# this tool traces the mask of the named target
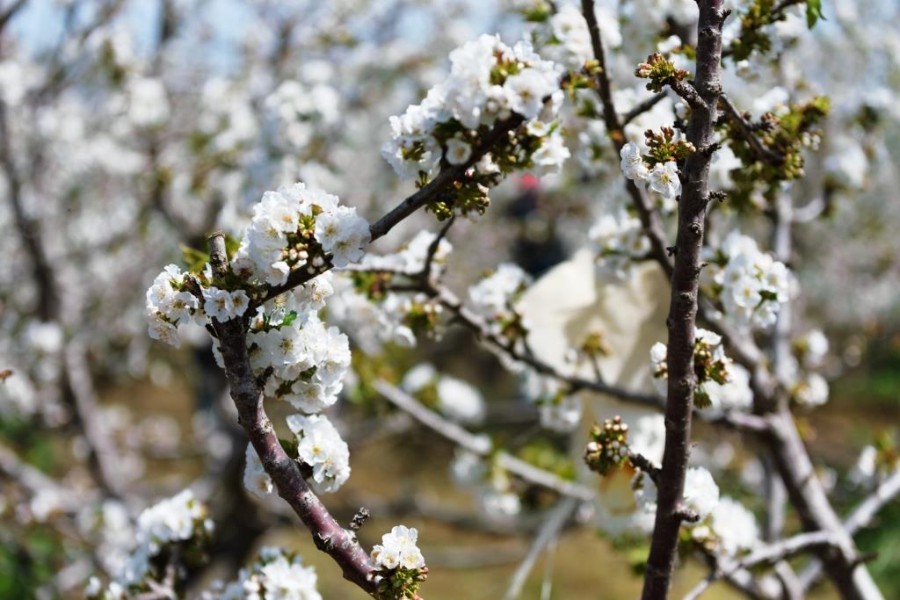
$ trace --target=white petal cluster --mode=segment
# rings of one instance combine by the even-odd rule
[[[530,276],[517,265],[510,263],[501,263],[493,273],[469,288],[468,295],[471,308],[486,320],[489,326],[496,333],[500,334],[504,322],[507,322],[514,317],[513,305],[518,296],[531,282]]]
[[[595,255],[598,274],[620,280],[624,280],[630,277],[632,262],[637,259],[644,259],[650,251],[650,241],[644,233],[640,220],[621,211],[611,214],[603,214],[591,228],[588,235]]]
[[[575,69],[579,69],[583,67],[586,61],[593,57],[593,53],[590,36],[587,24],[581,11],[572,4],[565,4],[549,19],[550,31],[552,35],[551,39],[561,47],[562,52],[554,53],[561,55],[559,59],[565,66]],[[604,35],[604,40],[608,39]]]
[[[190,293],[182,289],[185,274],[175,264],[170,264],[156,277],[153,283],[146,293],[146,314],[148,322],[148,332],[151,338],[167,343],[176,347],[180,347],[180,338],[178,334],[178,327],[180,323],[188,322],[199,308],[199,301]]]
[[[402,388],[412,394],[417,394],[424,391],[432,391],[436,394],[437,409],[450,419],[462,423],[480,423],[485,413],[485,403],[479,391],[465,381],[452,376],[441,374],[429,363],[421,363],[408,371],[402,382]]]
[[[310,85],[290,79],[282,82],[276,90],[264,99],[263,105],[266,127],[275,146],[287,153],[295,153],[305,149],[322,127],[333,124],[340,119],[340,97],[335,89],[323,83],[317,83]]]
[[[252,281],[274,285],[283,285],[291,271],[306,267],[313,273],[324,264],[323,258],[315,253],[318,244],[325,253],[331,253],[333,266],[342,267],[362,259],[365,247],[371,239],[367,222],[356,214],[356,208],[339,206],[337,197],[313,188],[307,188],[302,182],[289,186],[284,186],[275,191],[266,191],[260,202],[253,207],[253,218],[245,233],[233,262],[234,270],[250,277]]]
[[[714,381],[707,381],[703,383],[703,388],[707,395],[711,404],[707,410],[712,414],[733,410],[748,411],[752,408],[753,394],[750,384],[750,374],[744,367],[738,364],[732,363],[729,367],[729,378],[726,383],[720,384]]]
[[[248,444],[245,455],[245,467],[243,481],[244,487],[251,493],[259,498],[265,498],[274,492],[274,485],[270,476],[266,473],[257,453],[251,444]]]
[[[209,538],[213,529],[212,521],[207,518],[208,511],[205,505],[195,498],[192,491],[188,489],[145,510],[138,517],[132,538],[136,543],[130,554],[124,562],[106,560],[107,563],[119,562],[120,568],[114,580],[104,589],[99,580],[91,580],[86,591],[87,598],[125,598],[127,589],[133,587],[144,588],[150,578],[155,576],[151,565],[153,560],[168,547],[175,545],[180,546],[199,543]],[[132,534],[127,524],[121,521],[118,526],[126,536]],[[104,520],[110,515],[104,510]],[[127,520],[122,514],[119,520]]]
[[[761,252],[753,239],[734,230],[723,241],[719,250],[718,263],[723,266],[714,267],[711,272],[715,285],[721,289],[720,298],[726,316],[738,326],[767,328],[774,324],[780,305],[790,301],[791,275],[784,263],[774,260],[771,255]]]
[[[371,555],[374,565],[380,570],[391,571],[398,568],[407,569],[419,569],[425,566],[425,560],[417,544],[417,530],[413,528],[408,528],[402,525],[392,527],[391,533],[383,534],[382,543],[374,546]]]
[[[138,77],[128,82],[128,116],[131,123],[140,128],[147,128],[162,125],[168,118],[170,114],[170,107],[167,97],[166,90],[162,82],[157,79]]]
[[[209,317],[222,321],[227,321],[245,313],[249,305],[249,298],[244,290],[228,291],[212,286],[203,289],[204,305],[203,304],[204,311]]]
[[[412,347],[416,345],[416,338],[410,327],[404,323],[407,303],[403,294],[388,293],[381,302],[375,302],[353,289],[353,283],[347,278],[341,277],[335,280],[339,291],[329,305],[329,318],[339,323],[343,329],[350,333],[359,349],[368,354],[378,353],[386,343],[392,343],[402,347]]]
[[[827,401],[829,396],[829,385],[826,379],[821,375],[817,373],[809,373],[799,379],[794,385],[792,389],[792,396],[797,403],[806,406],[812,407],[824,405]]]
[[[508,119],[513,113],[542,124],[529,132],[541,141],[539,152],[543,151],[534,161],[541,172],[550,172],[558,169],[569,154],[562,142],[557,128],[548,127],[556,117],[562,97],[555,65],[540,58],[525,41],[509,47],[496,36],[484,35],[450,53],[451,71],[447,79],[430,89],[421,104],[410,106],[403,115],[390,117],[392,138],[382,146],[382,154],[401,178],[431,177],[438,172],[443,158],[450,165],[466,164],[471,156],[473,140],[477,140],[479,127],[493,125],[496,121]]]
[[[317,590],[317,575],[313,566],[304,566],[300,556],[288,553],[279,548],[265,547],[260,550],[258,560],[247,569],[241,569],[237,580],[225,586],[221,593],[216,595],[217,600],[321,600],[322,597]]]
[[[623,146],[620,152],[620,165],[625,177],[633,181],[637,184],[644,183],[652,191],[660,195],[664,201],[671,201],[681,194],[682,188],[681,182],[676,164],[671,160],[650,166],[645,160],[641,149],[637,144],[630,142]]]
[[[288,426],[298,439],[298,459],[313,469],[313,487],[320,492],[335,492],[349,479],[350,471],[348,446],[332,423],[323,415],[304,416],[300,415],[292,415],[287,418]]]
[[[437,237],[433,232],[421,230],[411,240],[394,253],[385,255],[367,254],[360,263],[364,268],[374,270],[387,270],[400,272],[411,275],[418,275],[425,267],[426,261],[431,247]],[[435,249],[432,257],[430,277],[437,277],[442,271],[453,248],[451,243],[443,236]]]
[[[139,546],[147,548],[152,556],[156,554],[162,546],[169,543],[187,541],[202,531],[209,532],[213,524],[207,517],[207,508],[196,499],[190,489],[186,489],[174,497],[166,499],[143,511],[138,518],[136,536]]]
[[[348,338],[335,327],[327,327],[316,315],[323,301],[332,291],[328,276],[321,276],[292,292],[282,297],[282,304],[266,311],[264,306],[252,323],[247,337],[250,362],[255,375],[261,377],[268,372],[263,391],[270,397],[279,397],[289,402],[296,408],[307,413],[316,413],[334,404],[343,388],[343,379],[350,365],[351,357]]]
[[[709,471],[703,468],[689,468],[685,476],[684,492],[684,500],[686,507],[698,514],[701,521],[709,516],[719,502],[719,489]]]
[[[546,429],[562,433],[568,433],[573,431],[580,425],[583,409],[580,396],[571,395],[561,395],[552,399],[539,403],[539,416],[541,426]]]
[[[718,546],[725,554],[734,555],[742,551],[751,549],[759,543],[759,531],[754,515],[739,502],[726,496],[721,498],[711,513],[710,527],[718,541]]]

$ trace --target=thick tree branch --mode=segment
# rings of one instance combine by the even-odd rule
[[[213,319],[212,323],[221,351],[232,398],[237,409],[240,423],[246,432],[266,471],[272,479],[280,495],[292,508],[311,533],[317,548],[331,556],[342,569],[344,577],[371,595],[376,596],[376,586],[373,579],[374,567],[365,551],[357,541],[354,533],[345,529],[335,520],[321,501],[312,491],[301,473],[299,464],[285,452],[264,409],[261,390],[250,366],[246,343],[247,328],[242,318],[222,322]],[[225,277],[230,269],[225,248],[224,235],[218,232],[209,238],[210,261],[216,277]]]
[[[697,61],[694,88],[702,100],[692,111],[686,139],[698,150],[688,157],[683,168],[683,190],[678,209],[678,227],[668,327],[668,392],[666,412],[666,439],[658,493],[658,502],[653,536],[644,579],[643,600],[659,600],[667,597],[674,565],[679,531],[683,517],[681,510],[684,482],[688,462],[694,390],[697,384],[693,358],[700,272],[700,253],[709,198],[708,177],[717,111],[716,106],[720,94],[721,28],[728,13],[722,9],[722,0],[699,0]]]

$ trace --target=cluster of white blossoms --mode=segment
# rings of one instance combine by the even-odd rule
[[[213,525],[211,520],[207,518],[207,510],[204,504],[195,498],[191,490],[187,489],[173,497],[166,499],[143,511],[138,518],[136,536],[139,548],[147,548],[149,555],[156,555],[162,546],[170,543],[189,540],[199,532],[210,533]]]
[[[377,569],[387,571],[398,569],[416,570],[425,566],[425,561],[422,553],[417,544],[418,531],[414,528],[409,528],[402,525],[397,525],[392,528],[391,532],[383,535],[381,544],[375,545],[371,553],[371,557]]]
[[[304,565],[300,556],[286,552],[281,548],[265,547],[260,550],[257,560],[248,569],[241,569],[237,580],[229,583],[213,593],[204,595],[204,600],[288,600],[321,600],[322,597],[317,590],[317,575],[313,567]]]
[[[599,512],[600,525],[606,533],[615,537],[636,535],[640,537],[652,533],[657,505],[657,488],[649,476],[628,466],[614,469],[604,476],[601,481]],[[719,489],[709,471],[702,467],[689,468],[686,474],[683,494],[684,506],[697,514],[700,523],[709,522],[710,518],[718,506],[720,495]],[[636,451],[629,442],[631,450]]]
[[[514,113],[526,119],[525,134],[530,150],[526,151],[523,141],[510,140],[510,144],[519,144],[519,151],[530,154],[516,166],[529,166],[540,173],[556,172],[569,155],[555,121],[562,99],[557,70],[552,62],[543,60],[526,41],[509,48],[496,36],[484,35],[450,53],[451,71],[447,79],[431,88],[421,104],[410,106],[403,115],[390,117],[392,138],[382,146],[382,154],[403,179],[432,177],[439,171],[441,164],[460,165],[468,163],[484,129],[499,121],[508,120]],[[495,161],[492,155],[485,155],[474,167],[479,174],[491,175],[501,170],[500,164],[508,161]]]
[[[178,333],[179,325],[190,321],[200,306],[197,298],[191,293],[183,289],[185,275],[177,265],[170,264],[157,276],[146,294],[146,313],[148,321],[148,333],[152,338],[179,348],[181,342]]]
[[[588,235],[595,257],[598,274],[620,280],[626,280],[630,275],[633,261],[646,258],[650,251],[650,241],[644,233],[640,220],[624,211],[619,211],[612,214],[603,214],[591,228]]]
[[[414,237],[395,252],[381,255],[368,253],[359,264],[363,274],[353,272],[340,275],[335,281],[336,295],[329,303],[329,318],[350,333],[356,345],[364,352],[371,354],[380,352],[384,343],[393,343],[403,347],[413,347],[417,342],[416,333],[410,325],[409,319],[411,310],[437,314],[442,311],[442,306],[422,295],[413,293],[385,291],[384,280],[378,279],[378,274],[393,278],[400,277],[418,278],[428,264],[429,269],[428,278],[432,282],[438,280],[446,268],[446,260],[452,250],[452,244],[445,238],[441,238],[435,246],[429,263],[429,253],[438,236],[434,232],[419,231]],[[375,289],[371,288],[367,283],[375,283]],[[375,273],[374,281],[370,276]]]
[[[283,151],[294,153],[299,152],[307,147],[319,128],[336,123],[340,118],[340,110],[341,98],[335,89],[325,83],[316,83],[311,85],[294,80],[285,80],[263,102],[265,118],[264,124],[275,145]]]
[[[712,545],[721,552],[730,556],[736,555],[743,551],[750,550],[757,546],[760,542],[759,531],[754,515],[739,502],[729,497],[721,497],[711,512],[709,519],[693,527],[691,533],[694,540]]]
[[[710,271],[707,275],[711,276],[726,317],[738,326],[765,328],[774,325],[780,305],[789,301],[791,289],[791,275],[784,263],[777,261],[769,254],[762,252],[752,238],[733,230],[723,241],[717,253],[709,253]]]
[[[237,273],[246,277],[252,282],[283,285],[292,271],[305,268],[311,274],[323,269],[326,258],[322,253],[330,253],[332,265],[340,268],[363,258],[365,247],[371,239],[368,223],[357,215],[354,207],[341,206],[337,197],[317,189],[307,188],[302,182],[263,193],[262,200],[253,207],[253,216],[231,265]]]
[[[485,403],[479,391],[468,383],[455,377],[439,373],[431,363],[420,363],[408,371],[404,377],[401,386],[405,390],[411,394],[418,396],[426,405],[433,406],[443,414],[452,420],[463,423],[480,423],[484,417],[485,411]]]
[[[425,268],[431,247],[438,235],[430,231],[422,230],[396,252],[384,255],[368,254],[364,257],[361,263],[362,268],[375,271],[382,270],[401,273],[413,276],[417,275]],[[447,259],[453,249],[452,244],[443,236],[438,242],[431,257],[429,276],[433,278],[441,274],[446,264]]]
[[[657,162],[651,166],[646,159],[640,145],[630,142],[623,146],[620,152],[620,165],[625,177],[639,184],[643,183],[652,191],[658,193],[665,201],[671,201],[681,194],[682,188],[677,166],[674,160],[669,160],[662,162]],[[664,208],[671,206],[671,202],[662,204]]]
[[[298,183],[264,193],[262,200],[253,207],[253,216],[231,264],[233,271],[246,282],[247,289],[224,289],[203,283],[212,280],[211,268],[207,265],[203,273],[192,279],[202,293],[202,305],[197,296],[186,288],[188,274],[182,272],[176,265],[168,265],[156,278],[146,294],[146,311],[150,337],[179,347],[178,326],[194,317],[204,324],[207,317],[225,321],[244,315],[250,304],[248,292],[256,286],[284,284],[292,271],[305,268],[310,275],[325,270],[328,254],[334,267],[343,267],[362,258],[370,237],[368,223],[356,214],[355,208],[340,206],[337,197]],[[307,296],[312,295],[316,311],[322,306],[317,302],[333,292],[330,283],[320,277],[305,288]]]
[[[350,474],[348,446],[332,423],[323,415],[292,415],[287,417],[287,425],[297,437],[298,445],[298,458],[306,465],[312,468],[313,487],[321,492],[334,492],[346,482]]]
[[[208,517],[207,507],[195,497],[189,488],[173,497],[166,499],[145,510],[139,515],[134,532],[136,545],[115,580],[104,588],[98,578],[92,577],[84,593],[88,598],[108,600],[130,597],[153,588],[150,580],[155,576],[151,561],[172,545],[186,546],[194,544],[201,545],[213,532],[213,523]]]
[[[708,409],[713,412],[722,412],[732,410],[748,410],[752,404],[752,392],[749,387],[749,373],[726,356],[722,344],[722,336],[698,327],[695,332],[694,363],[699,375],[695,394],[695,404],[697,408]],[[651,346],[650,356],[653,367],[654,383],[659,394],[666,396],[668,375],[667,360],[668,347],[660,341]]]
[[[250,363],[255,374],[265,378],[264,391],[267,396],[282,398],[304,413],[316,413],[334,404],[343,388],[343,379],[350,365],[351,357],[348,337],[335,327],[328,327],[319,319],[315,303],[312,310],[296,291],[317,290],[324,296],[330,295],[331,287],[327,277],[320,276],[294,292],[284,296],[278,306],[268,311],[261,310],[253,320],[247,338]]]
[[[472,310],[484,319],[489,331],[493,334],[514,339],[524,331],[515,329],[524,327],[520,315],[514,310],[514,303],[531,282],[531,277],[517,265],[510,263],[501,263],[495,271],[469,288],[468,293],[469,305]]]

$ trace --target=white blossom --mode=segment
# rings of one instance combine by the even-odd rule
[[[370,555],[377,569],[390,571],[398,568],[407,569],[419,569],[425,566],[425,560],[417,544],[418,531],[414,528],[409,528],[402,525],[396,525],[389,533],[382,535],[382,543],[374,546]]]
[[[719,500],[719,489],[709,472],[703,468],[691,468],[686,472],[684,487],[684,497],[685,505],[699,515],[700,520],[705,519],[715,508]]]
[[[649,173],[649,185],[650,189],[658,193],[666,199],[672,199],[681,194],[681,183],[676,164],[672,161],[667,161],[663,163],[657,163]]]
[[[759,531],[754,515],[740,503],[726,496],[720,498],[718,503],[712,511],[710,525],[717,538],[720,549],[727,555],[735,555],[741,551],[751,549],[759,543]]]
[[[337,430],[324,415],[291,415],[286,418],[288,426],[298,439],[298,458],[313,470],[313,486],[320,492],[335,492],[346,482],[350,475],[349,456],[349,449]]]
[[[254,495],[260,498],[264,498],[272,494],[274,490],[274,486],[270,476],[266,473],[260,460],[252,445],[248,443],[245,455],[245,467],[243,481],[245,488]]]

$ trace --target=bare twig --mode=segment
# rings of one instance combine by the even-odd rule
[[[515,600],[520,596],[526,580],[539,556],[557,537],[567,521],[578,506],[578,502],[572,498],[564,498],[557,503],[550,513],[531,546],[528,553],[511,579],[510,584],[503,600]]]
[[[562,495],[585,501],[596,497],[593,489],[561,478],[554,474],[534,466],[505,452],[493,452],[490,441],[475,435],[426,407],[398,388],[383,381],[376,381],[373,388],[393,404],[411,415],[417,420],[432,430],[466,450],[483,457],[491,456],[499,466],[529,482],[554,490]]]
[[[746,119],[736,108],[725,95],[719,97],[719,102],[724,109],[725,113],[738,127],[741,131],[741,133],[759,157],[759,158],[776,166],[784,163],[784,156],[767,148],[756,135],[751,124]]]
[[[622,127],[626,126],[632,121],[641,115],[650,110],[658,103],[666,98],[667,94],[664,92],[660,92],[641,102],[626,113],[621,118],[621,123]]]
[[[835,543],[834,538],[829,532],[821,532],[804,533],[764,546],[737,560],[724,557],[717,557],[717,566],[711,574],[688,592],[685,596],[684,600],[694,600],[707,590],[711,584],[740,570],[746,570],[762,564],[774,564],[785,559],[808,550],[831,545]]]
[[[881,509],[900,495],[900,469],[892,473],[888,478],[881,482],[875,490],[855,508],[843,523],[844,527],[851,536],[869,525]],[[815,561],[806,568],[799,576],[802,587],[805,591],[816,582],[823,573],[823,565],[821,561]]]

